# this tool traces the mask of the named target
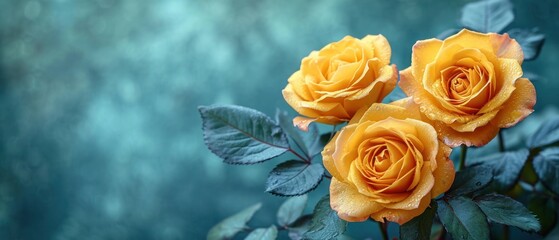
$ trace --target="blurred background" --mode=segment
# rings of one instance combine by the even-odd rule
[[[291,111],[280,93],[291,74],[298,69],[301,59],[310,52],[347,35],[362,37],[368,34],[384,34],[392,45],[392,60],[401,69],[409,66],[412,46],[416,40],[431,38],[449,28],[456,27],[460,9],[467,1],[402,0],[396,1],[359,1],[337,0],[328,1],[218,0],[88,0],[5,0],[0,2],[0,239],[204,239],[208,230],[222,219],[257,202],[265,204],[255,218],[256,226],[269,226],[275,219],[275,211],[284,199],[264,192],[264,184],[268,173],[278,161],[249,166],[226,165],[208,151],[202,140],[201,122],[196,106],[218,103],[244,105],[272,115],[279,108]],[[538,74],[534,80],[538,93],[538,102],[533,119],[544,118],[546,113],[556,112],[556,94],[559,90],[556,71],[559,64],[559,20],[556,15],[558,0],[524,1],[515,0],[515,27],[537,27],[548,36],[543,51],[538,60],[524,64],[525,71]],[[376,225],[369,223],[350,225],[349,235],[363,239],[376,231]],[[327,190],[328,181],[324,181],[318,191],[311,193],[308,211]]]

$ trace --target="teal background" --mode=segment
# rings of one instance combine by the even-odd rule
[[[257,214],[253,226],[269,226],[275,219],[275,211],[284,199],[264,192],[264,185],[268,172],[281,161],[276,160],[253,166],[228,166],[209,152],[202,141],[201,122],[196,106],[215,104],[236,104],[250,107],[272,115],[277,108],[290,110],[280,94],[290,74],[298,69],[301,59],[311,51],[349,35],[360,37],[370,34],[383,34],[390,41],[393,53],[392,62],[402,69],[410,65],[411,47],[417,40],[431,38],[449,28],[456,27],[461,6],[470,1],[399,1],[303,1],[241,0],[237,1],[123,0],[48,0],[39,1],[7,0],[0,3],[0,239],[204,239],[209,228],[224,218],[257,202],[263,202],[264,206]],[[525,71],[540,75],[534,82],[538,91],[538,102],[533,119],[542,119],[556,113],[557,76],[559,37],[558,0],[514,1],[516,17],[513,27],[537,27],[548,36],[540,59],[523,64]],[[349,235],[359,239],[376,235],[376,226],[370,222],[350,225]],[[311,193],[310,206],[328,191],[326,179],[316,192]],[[532,131],[537,125],[537,121],[527,122],[519,131]],[[516,144],[521,144],[522,138],[517,138]]]

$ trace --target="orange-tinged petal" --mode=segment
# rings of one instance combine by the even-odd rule
[[[524,56],[522,49],[519,43],[515,39],[511,39],[507,32],[502,35],[494,33],[489,33],[490,38],[493,48],[494,52],[498,58],[506,58],[515,59],[520,65],[523,62]]]
[[[426,65],[434,61],[443,43],[441,40],[436,39],[432,39],[417,41],[414,45],[412,51],[412,70],[413,76],[417,77],[416,81],[420,82],[425,71]],[[409,80],[414,80],[413,78]]]
[[[331,208],[338,213],[339,217],[347,221],[354,222],[367,220],[371,214],[372,214],[383,209],[383,207],[368,197],[359,193],[354,187],[349,184],[339,181],[335,178],[332,177],[330,187],[330,200]]]
[[[499,132],[499,128],[495,126],[490,121],[487,125],[479,127],[473,132],[459,132],[455,130],[451,127],[441,122],[432,121],[433,126],[437,129],[439,136],[443,141],[446,144],[451,147],[456,147],[462,144],[469,146],[482,146],[486,144],[494,138]]]
[[[373,47],[375,56],[376,57],[380,59],[383,65],[387,65],[390,63],[391,53],[391,48],[389,44],[387,39],[382,35],[378,34],[380,35],[368,35],[366,36],[361,40]]]
[[[515,84],[516,88],[508,100],[495,118],[495,124],[503,128],[507,128],[516,125],[516,124],[534,111],[533,108],[536,102],[536,93],[535,89],[533,85],[528,79],[524,78],[519,78]]]
[[[491,52],[494,52],[493,46],[489,35],[464,29],[458,33],[445,39],[443,44],[443,48],[452,45],[456,44],[461,46],[464,48],[473,48]]]
[[[379,222],[385,222],[385,220],[392,222],[395,222],[401,225],[409,221],[415,217],[423,213],[430,203],[431,199],[430,195],[427,195],[422,198],[418,207],[414,209],[410,210],[394,209],[390,209],[386,208],[371,214],[371,218]]]
[[[337,169],[335,165],[333,155],[336,149],[336,138],[337,140],[341,132],[337,132],[334,136],[330,142],[328,142],[321,153],[323,158],[323,164],[326,169],[333,177],[334,178],[340,179],[344,179]]]
[[[433,171],[433,175],[435,182],[431,191],[431,198],[434,198],[443,193],[447,191],[451,186],[454,180],[455,176],[455,171],[453,163],[449,158],[451,152],[451,148],[441,143],[439,149],[437,157],[437,168]]]
[[[394,209],[411,210],[419,208],[422,200],[426,195],[430,199],[431,195],[430,193],[433,187],[435,180],[432,173],[430,166],[426,166],[421,169],[420,183],[416,187],[413,192],[409,194],[409,197],[399,202],[386,204],[382,204],[385,208],[390,209]]]
[[[497,83],[500,88],[499,92],[488,102],[480,109],[479,113],[486,113],[492,111],[501,107],[504,103],[511,95],[515,88],[515,81],[520,78],[523,74],[522,67],[514,60],[501,58],[497,60],[498,64],[495,69],[498,80]]]
[[[450,127],[459,132],[471,132],[475,131],[479,127],[487,125],[490,121],[492,121],[499,111],[500,110],[494,110],[494,111],[484,114],[465,123],[454,123],[449,125]]]

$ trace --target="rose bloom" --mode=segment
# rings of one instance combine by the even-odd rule
[[[366,112],[361,110],[351,122],[335,135],[322,152],[324,165],[332,175],[330,187],[330,201],[332,209],[336,211],[339,217],[348,221],[364,221],[370,217],[377,221],[383,222],[386,220],[402,224],[423,213],[430,203],[431,199],[448,190],[454,180],[455,173],[453,163],[449,158],[452,149],[437,139],[437,133],[431,125],[419,120],[421,116],[418,108],[406,108],[398,105],[404,105],[408,104],[404,99],[395,105],[381,104],[373,104]]]
[[[360,40],[348,35],[338,42],[329,44],[319,51],[314,51],[302,60],[300,70],[296,71],[288,80],[288,84],[282,92],[286,102],[300,114],[307,117],[295,117],[294,124],[305,130],[311,122],[315,121],[328,124],[336,124],[349,121],[360,108],[383,100],[395,87],[398,73],[395,65],[390,66],[391,48],[385,37],[381,35],[369,35]]]
[[[421,112],[428,118],[438,131],[445,143],[451,146],[457,146],[461,144],[480,146],[485,145],[498,134],[499,129],[511,127],[532,113],[536,100],[535,88],[528,79],[522,78],[523,72],[521,66],[523,59],[523,53],[519,44],[507,34],[501,35],[493,33],[483,34],[463,29],[461,32],[444,40],[432,39],[417,42],[413,47],[411,66],[400,73],[401,77],[399,85],[408,96],[412,96],[416,104],[420,106]]]

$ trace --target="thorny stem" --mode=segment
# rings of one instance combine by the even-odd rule
[[[460,156],[459,169],[457,170],[462,170],[465,166],[467,150],[467,146],[463,144],[461,146],[461,152]]]

